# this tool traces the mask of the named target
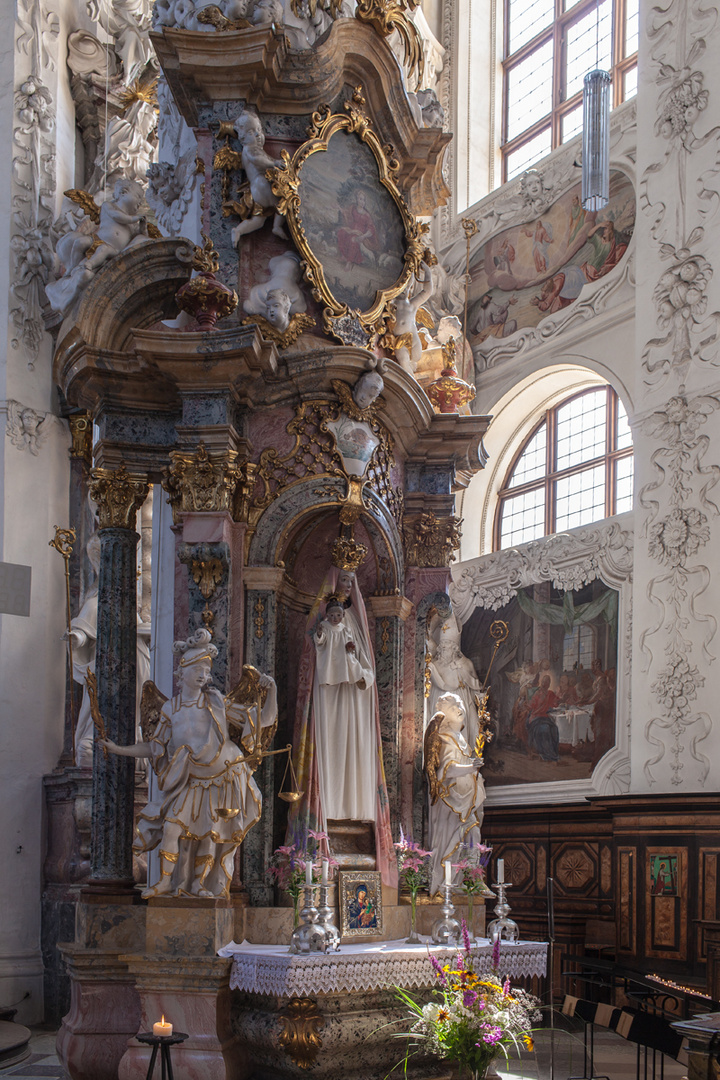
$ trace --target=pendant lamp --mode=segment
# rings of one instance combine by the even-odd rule
[[[583,140],[582,163],[582,206],[589,211],[599,211],[609,202],[609,149],[611,76],[608,72],[598,69],[588,73],[584,78],[583,95]]]

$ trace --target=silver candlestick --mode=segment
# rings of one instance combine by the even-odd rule
[[[454,917],[455,909],[451,899],[452,885],[444,884],[442,887],[445,899],[441,909],[442,917],[434,922],[431,934],[433,942],[438,945],[454,946],[459,943],[461,934],[461,926]]]
[[[318,912],[313,903],[314,885],[304,887],[305,901],[301,914],[301,922],[293,931],[289,948],[290,953],[299,954],[325,951],[324,944],[324,935],[321,929],[317,924]]]
[[[324,938],[324,952],[339,951],[340,943],[340,932],[334,923],[333,910],[328,904],[328,898],[329,884],[320,884],[320,898],[317,919],[317,928],[322,931]]]
[[[492,941],[503,938],[514,942],[519,940],[519,928],[517,923],[507,917],[511,909],[506,898],[506,890],[513,886],[509,883],[502,882],[495,885],[498,895],[498,901],[494,909],[498,917],[489,923],[486,931],[488,939]]]

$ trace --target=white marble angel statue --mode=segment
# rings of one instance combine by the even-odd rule
[[[448,691],[458,695],[463,703],[465,714],[465,726],[463,734],[471,750],[475,747],[479,729],[478,714],[486,695],[471,660],[462,653],[460,646],[461,632],[455,616],[452,611],[444,618],[438,615],[428,621],[428,631],[426,643],[427,668],[430,680],[426,717],[427,724],[438,709],[438,699]]]
[[[288,239],[283,226],[284,216],[277,211],[278,201],[272,190],[271,184],[266,175],[268,170],[282,165],[281,160],[271,158],[265,149],[265,135],[259,118],[254,112],[246,111],[239,116],[234,125],[237,136],[242,146],[242,166],[248,179],[251,210],[250,216],[245,216],[241,223],[232,229],[231,238],[234,245],[238,244],[240,237],[261,228],[266,216],[273,215],[272,233],[283,239]],[[231,203],[229,205],[243,216],[242,206]]]
[[[458,859],[458,851],[462,846],[478,845],[481,841],[480,829],[484,815],[485,788],[480,769],[484,761],[474,755],[462,733],[465,720],[465,708],[458,694],[446,693],[438,699],[436,712],[427,728],[424,743],[425,771],[428,783],[430,800],[429,815],[429,845],[432,850],[430,862],[430,896],[437,892],[444,878],[444,862]]]
[[[159,846],[160,880],[142,896],[183,895],[223,898],[229,895],[235,850],[261,815],[262,795],[252,776],[274,733],[277,717],[277,697],[275,681],[246,664],[240,684],[227,696],[208,686],[212,663],[217,651],[206,628],[200,628],[185,641],[176,642],[173,649],[180,656],[179,671],[180,692],[169,701],[151,681],[143,686],[143,742],[122,747],[107,739],[99,741],[109,750],[122,756],[149,758],[156,780],[157,794],[140,813],[133,851],[150,852]]]

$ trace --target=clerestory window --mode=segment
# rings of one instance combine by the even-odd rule
[[[615,391],[609,385],[584,391],[567,399],[548,411],[521,448],[509,470],[506,481],[498,495],[499,502],[495,522],[495,549],[503,549],[557,532],[579,527],[631,509],[633,504],[633,456],[632,437],[626,413]]]
[[[637,86],[638,0],[504,0],[502,182],[510,180],[582,130],[582,92],[584,76],[596,67],[610,71],[613,82],[612,107],[635,95]]]

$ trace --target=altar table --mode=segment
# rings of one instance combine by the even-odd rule
[[[289,954],[287,947],[233,942],[219,950],[219,955],[233,959],[230,980],[230,989],[277,996],[313,996],[319,994],[380,990],[398,986],[408,989],[432,986],[435,980],[428,958],[428,952],[442,962],[458,953],[456,948],[445,948],[426,943],[409,947],[402,940],[344,945],[338,953]],[[545,976],[548,944],[534,941],[501,942],[499,973],[514,980],[524,977]],[[472,950],[477,971],[490,973],[493,945],[488,939],[481,939]]]
[[[395,1033],[408,1029],[408,1010],[397,998],[396,986],[412,991],[428,1001],[436,980],[427,953],[444,963],[456,956],[458,950],[426,944],[409,946],[402,941],[368,942],[342,946],[339,953],[292,955],[286,947],[232,942],[218,953],[233,960],[230,976],[232,1027],[246,1060],[252,1064],[248,1075],[253,1080],[288,1080],[306,1075],[309,1067],[315,1080],[383,1080],[404,1054],[405,1044]],[[500,974],[514,980],[546,974],[547,943],[527,941],[501,942]],[[406,1080],[452,1080],[457,1074],[457,1067],[420,1052],[408,1060]],[[473,948],[476,971],[491,972],[492,944],[485,938]]]
[[[581,708],[552,709],[550,714],[558,729],[560,743],[570,744],[573,748],[581,742],[594,742],[595,737],[592,727],[592,719],[594,704],[587,707]]]

